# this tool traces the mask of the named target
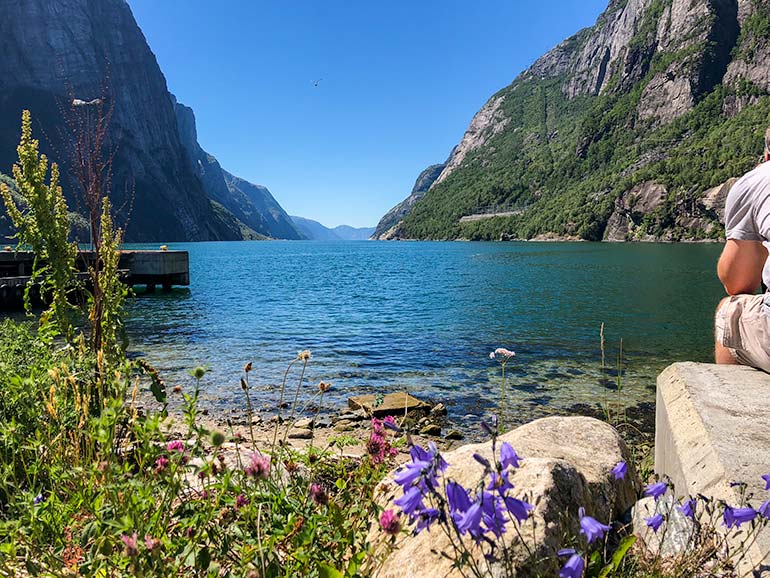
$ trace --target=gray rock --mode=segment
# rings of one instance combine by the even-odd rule
[[[312,429],[314,426],[314,422],[312,418],[305,418],[298,420],[294,423],[294,427],[300,429]]]
[[[431,409],[430,414],[434,416],[444,416],[448,413],[447,412],[446,406],[442,403],[438,403],[432,408]]]
[[[333,419],[334,422],[345,420],[350,422],[357,421],[361,421],[367,418],[365,412],[358,410],[358,411],[343,413]]]
[[[333,426],[335,430],[340,431],[351,431],[354,427],[354,423],[349,420],[338,420]]]
[[[441,427],[437,424],[428,424],[421,429],[420,432],[422,435],[435,436],[439,436],[441,433]]]
[[[429,406],[406,392],[397,392],[380,396],[372,395],[366,395],[351,397],[348,401],[349,407],[354,410],[363,410],[366,414],[380,417],[390,415],[401,415],[416,410],[427,410]]]
[[[656,501],[650,497],[638,501],[634,507],[632,513],[634,533],[652,556],[675,557],[691,549],[696,530],[694,521],[681,513],[676,502],[670,493]],[[657,532],[646,525],[646,520],[657,514],[662,515],[666,520]]]
[[[445,439],[450,440],[461,440],[465,437],[462,433],[457,430],[451,430],[445,435]]]
[[[638,238],[635,230],[645,215],[653,211],[665,201],[667,190],[665,186],[654,182],[645,182],[633,188],[619,197],[616,201],[614,210],[609,219],[605,233],[605,241],[625,241]]]
[[[551,554],[562,547],[565,530],[578,535],[578,507],[584,506],[588,514],[604,522],[620,517],[634,504],[638,482],[632,470],[625,481],[616,481],[610,470],[620,461],[629,461],[629,452],[615,430],[606,423],[590,418],[542,418],[501,436],[500,441],[509,441],[523,458],[522,465],[510,476],[518,496],[534,503],[534,542],[529,524],[522,535],[536,554],[549,560],[550,567],[542,568],[548,576],[557,573],[558,563]],[[439,552],[452,552],[452,547],[444,532],[438,529],[406,539],[399,548],[388,556],[377,576],[381,578],[427,578],[437,576],[455,577],[460,575],[449,560],[441,556]],[[445,476],[467,487],[476,486],[483,473],[483,467],[472,457],[476,452],[491,459],[491,441],[483,444],[466,445],[443,455],[449,465]],[[402,494],[401,488],[394,482],[392,471],[376,489],[375,500],[384,508],[397,508],[391,502]],[[514,565],[520,568],[527,556],[512,530],[501,538],[514,549]],[[491,576],[503,576],[503,569],[498,562],[492,562]],[[376,528],[369,537],[373,544],[384,538]]]
[[[31,109],[35,127],[45,127],[46,138],[39,137],[44,151],[62,165],[62,176],[69,172],[71,161],[68,154],[71,144],[65,140],[66,131],[60,110],[69,101],[68,84],[74,98],[88,102],[103,97],[103,87],[109,66],[108,107],[114,106],[110,124],[110,144],[115,153],[112,174],[113,207],[120,207],[126,202],[131,203],[130,226],[126,230],[126,241],[163,240],[212,240],[241,238],[237,228],[217,216],[180,142],[173,104],[160,68],[133,16],[127,2],[120,0],[103,0],[98,2],[33,0],[26,1],[0,0],[0,36],[3,40],[3,57],[0,61],[0,93],[8,96],[0,102],[0,116],[13,121],[0,127],[0,167],[9,167],[16,160],[21,106]],[[71,207],[75,207],[75,192],[69,179],[63,177],[62,182]]]
[[[288,437],[290,439],[311,439],[313,436],[313,431],[310,429],[296,429],[289,432]]]

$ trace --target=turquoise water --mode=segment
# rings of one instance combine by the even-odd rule
[[[239,409],[244,406],[239,381],[244,363],[253,362],[252,382],[257,405],[274,411],[279,383],[287,363],[303,348],[313,351],[302,395],[308,401],[320,379],[334,382],[323,404],[341,408],[351,394],[388,392],[406,388],[417,396],[447,403],[451,418],[468,425],[496,410],[500,388],[499,367],[487,357],[492,348],[506,347],[517,352],[508,369],[508,418],[511,423],[568,410],[578,404],[596,405],[613,398],[619,341],[623,338],[622,398],[629,407],[654,401],[655,376],[671,362],[685,360],[711,360],[713,311],[723,292],[713,272],[720,248],[714,245],[646,245],[533,243],[236,242],[175,244],[168,248],[189,250],[192,286],[169,293],[138,297],[130,303],[131,353],[148,357],[172,384],[190,384],[189,368],[204,363],[212,369],[204,381],[206,405]],[[605,323],[606,363],[613,368],[609,377],[601,372],[600,325]]]

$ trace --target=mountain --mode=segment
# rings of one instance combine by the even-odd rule
[[[449,239],[563,238],[597,240],[680,240],[718,237],[723,234],[720,213],[729,180],[754,167],[762,149],[762,136],[770,118],[770,0],[613,0],[594,26],[579,32],[542,57],[505,88],[493,95],[476,115],[431,188],[399,222],[394,238]]]
[[[294,224],[266,187],[254,184],[234,176],[222,168],[217,159],[202,149],[198,142],[194,110],[180,103],[172,95],[181,142],[191,160],[194,172],[203,185],[204,192],[214,201],[228,211],[245,226],[243,232],[244,238],[261,237],[269,237],[285,239],[298,239],[302,237]]]
[[[72,161],[67,115],[73,98],[85,101],[106,98],[105,109],[112,108],[109,148],[114,151],[112,181],[113,206],[121,208],[116,220],[125,230],[127,242],[228,240],[266,236],[298,235],[284,216],[275,216],[275,207],[265,195],[241,184],[227,194],[220,183],[218,162],[190,142],[182,142],[190,127],[179,127],[177,102],[168,92],[166,81],[125,0],[0,0],[0,125],[0,171],[10,173],[17,154],[22,109],[32,110],[33,129],[43,152],[62,166],[63,184],[70,208],[83,211],[69,175]],[[236,207],[243,208],[238,218],[233,212]],[[269,205],[266,216],[260,201]],[[264,227],[256,213],[265,217]]]
[[[343,240],[357,241],[360,240],[368,240],[373,234],[376,228],[372,227],[362,227],[358,228],[345,225],[341,225],[333,228],[332,230],[337,236]]]
[[[334,228],[329,228],[314,220],[296,216],[291,217],[297,227],[307,239],[319,241],[324,240],[342,240],[346,241],[367,240],[373,233],[375,229],[372,227],[356,228],[345,225],[341,225]]]
[[[316,221],[297,216],[292,216],[291,218],[304,237],[309,240],[342,240],[335,232]]]
[[[414,205],[424,196],[442,172],[446,165],[445,163],[432,165],[420,173],[410,194],[406,199],[394,207],[383,216],[374,231],[373,238],[383,240],[398,237],[398,231],[397,226],[411,210]]]

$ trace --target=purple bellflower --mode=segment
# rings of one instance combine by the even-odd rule
[[[734,526],[739,528],[742,524],[753,521],[757,514],[757,511],[752,508],[733,508],[729,506],[725,506],[724,517],[724,524],[728,529],[734,527]]]
[[[420,511],[424,509],[423,496],[419,487],[411,487],[405,491],[404,495],[398,499],[394,500],[394,504],[400,507],[405,514],[413,517]]]
[[[572,549],[563,549],[558,552],[559,557],[569,556],[569,558],[565,565],[562,567],[559,573],[559,578],[582,578],[585,564],[582,556]]]
[[[490,473],[490,481],[486,489],[492,491],[497,490],[501,496],[508,491],[514,488],[513,484],[508,480],[508,472],[504,471],[499,474],[494,471]]]
[[[689,499],[682,505],[678,508],[681,513],[685,516],[693,520],[695,519],[696,507],[697,503],[695,499]]]
[[[483,523],[487,530],[499,538],[506,532],[505,527],[508,519],[505,513],[505,505],[501,497],[489,492],[484,492],[481,499],[482,513],[482,517]]]
[[[624,480],[627,474],[628,469],[627,462],[621,461],[610,471],[614,476],[615,480]]]
[[[580,526],[581,528],[580,533],[585,535],[588,545],[603,538],[606,532],[610,530],[609,526],[601,523],[592,517],[585,515],[585,511],[583,507],[579,508]]]
[[[654,516],[645,519],[646,525],[652,529],[656,533],[664,521],[664,517],[660,514],[655,514]]]
[[[510,513],[520,524],[527,520],[529,514],[534,508],[531,504],[512,497],[506,497],[504,500],[506,507]]]
[[[509,442],[503,442],[500,451],[500,461],[503,468],[511,467],[516,468],[520,467],[520,463],[522,458],[518,455]]]
[[[666,482],[655,482],[657,483],[650,484],[646,487],[644,492],[645,496],[652,497],[657,501],[661,497],[667,492],[668,486]]]
[[[455,520],[458,529],[463,536],[466,532],[470,532],[472,536],[479,536],[483,534],[480,526],[482,519],[482,506],[478,503],[473,503],[466,512],[459,514]]]

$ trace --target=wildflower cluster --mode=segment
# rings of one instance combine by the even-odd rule
[[[728,529],[739,528],[743,525],[761,519],[765,521],[770,520],[770,500],[766,500],[756,509],[747,504],[737,507],[722,502],[722,511],[721,515],[722,525]],[[689,497],[677,503],[677,508],[681,514],[695,522],[698,518],[699,504],[703,504],[702,510],[706,510],[711,500],[699,494],[696,498]],[[645,496],[653,498],[656,503],[667,494],[670,485],[665,481],[658,481],[647,486],[644,492]],[[659,512],[644,520],[647,526],[657,533],[666,520],[665,516]],[[765,483],[765,491],[770,490],[770,473],[761,477]],[[745,488],[746,484],[738,482],[730,484],[734,487]]]
[[[394,480],[403,489],[403,495],[394,501],[414,527],[412,532],[416,535],[437,523],[451,539],[456,548],[464,548],[464,540],[453,540],[452,537],[469,537],[474,544],[483,551],[483,557],[493,559],[499,546],[497,539],[501,538],[512,524],[518,534],[519,527],[529,519],[533,508],[531,504],[513,495],[514,486],[510,479],[511,472],[520,466],[521,458],[507,441],[503,443],[498,455],[493,441],[493,461],[480,454],[475,454],[474,459],[484,467],[482,481],[476,488],[467,488],[454,480],[445,478],[449,465],[431,442],[426,449],[414,444],[410,449],[411,461],[395,474]],[[395,524],[394,513],[387,513],[387,519],[380,519],[381,526],[387,534],[390,524]],[[457,552],[460,557],[467,559],[466,555]]]
[[[398,454],[398,450],[391,445],[386,432],[386,428],[396,432],[401,430],[400,429],[392,416],[386,416],[382,421],[377,418],[373,418],[371,422],[372,428],[369,439],[366,446],[367,452],[373,464],[379,465],[385,462],[387,458],[393,458]]]

